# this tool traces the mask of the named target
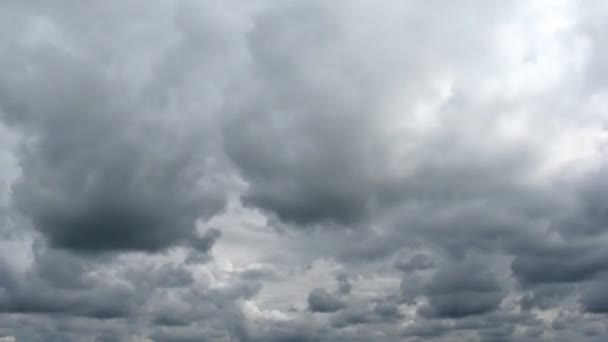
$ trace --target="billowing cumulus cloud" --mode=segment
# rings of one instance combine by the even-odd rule
[[[109,1],[86,3],[63,0],[49,2],[6,0],[0,6],[0,342],[43,341],[256,341],[605,341],[607,337],[608,222],[607,139],[608,74],[605,67],[608,7],[598,1],[436,1],[358,0],[346,3],[315,0],[202,2],[193,0]]]
[[[191,238],[195,220],[206,213],[218,211],[221,204],[221,195],[206,195],[200,181],[204,171],[204,156],[199,156],[200,145],[187,133],[172,131],[166,114],[144,116],[137,111],[154,112],[156,108],[148,108],[130,95],[129,85],[109,78],[98,67],[62,51],[51,51],[41,53],[25,52],[22,68],[29,64],[33,65],[31,72],[16,70],[2,80],[2,103],[7,121],[24,130],[31,141],[22,147],[20,158],[22,177],[13,186],[15,204],[21,212],[31,218],[35,228],[48,237],[50,243],[58,247],[84,251],[125,250],[157,250],[186,238]]]

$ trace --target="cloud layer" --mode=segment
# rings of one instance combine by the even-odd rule
[[[608,294],[608,188],[605,153],[608,94],[604,44],[608,8],[599,1],[513,1],[506,3],[470,0],[453,3],[434,1],[268,1],[208,3],[190,0],[81,3],[65,0],[49,3],[7,0],[0,7],[0,342],[43,341],[550,341],[605,341],[607,333]]]

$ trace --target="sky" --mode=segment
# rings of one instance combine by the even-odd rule
[[[598,0],[487,1],[391,0],[237,0],[215,1],[193,0],[0,0],[0,342],[282,342],[347,341],[466,342],[606,341],[608,337],[608,53],[608,3]]]

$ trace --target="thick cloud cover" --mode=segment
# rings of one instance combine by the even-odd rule
[[[358,0],[347,3],[316,0],[199,2],[194,0],[106,1],[92,3],[64,0],[51,2],[5,0],[0,7],[0,342],[45,341],[483,341],[605,341],[608,336],[608,268],[607,93],[608,75],[605,67],[608,7],[600,1],[436,1]]]

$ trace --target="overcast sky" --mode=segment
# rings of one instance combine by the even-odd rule
[[[607,341],[608,333],[608,6],[605,1],[545,0],[417,0],[241,0],[219,1],[187,0],[0,0],[0,342],[222,342],[409,341],[464,342]]]

